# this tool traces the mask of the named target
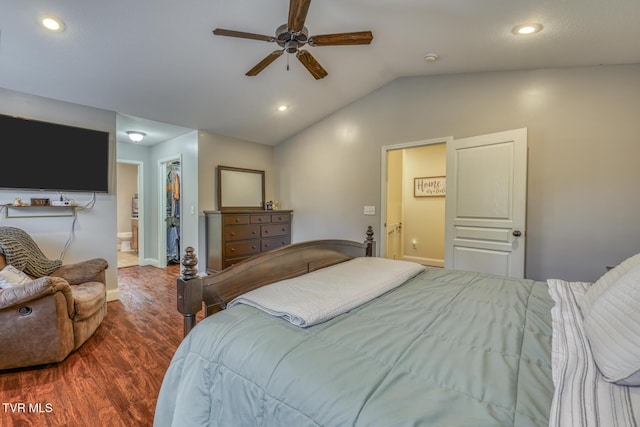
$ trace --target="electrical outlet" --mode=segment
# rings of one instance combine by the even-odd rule
[[[364,215],[375,215],[375,206],[364,206]]]

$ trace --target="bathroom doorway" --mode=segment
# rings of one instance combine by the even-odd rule
[[[117,165],[117,239],[118,268],[130,267],[140,265],[141,254],[143,253],[141,246],[142,240],[142,195],[141,182],[142,164],[138,162],[124,161],[118,160]]]
[[[416,180],[444,178],[446,174],[446,145],[451,138],[431,139],[383,147],[383,172],[382,233],[378,236],[382,257],[411,261],[430,266],[444,267],[445,237],[445,195],[422,195],[415,192]]]

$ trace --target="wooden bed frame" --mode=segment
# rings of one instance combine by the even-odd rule
[[[185,337],[196,324],[196,315],[205,307],[205,317],[226,308],[227,304],[236,297],[247,292],[265,285],[304,274],[357,257],[375,255],[375,244],[372,227],[369,226],[366,233],[366,240],[362,243],[344,240],[317,240],[293,244],[257,255],[214,274],[203,276],[198,276],[196,256],[192,247],[186,247],[182,263],[183,267],[181,275],[177,280],[177,308],[184,318],[184,335]]]

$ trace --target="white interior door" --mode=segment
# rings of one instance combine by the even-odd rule
[[[524,277],[526,207],[527,129],[520,129],[455,140],[447,145],[447,188],[445,226],[445,267],[456,269],[497,274],[512,277]]]

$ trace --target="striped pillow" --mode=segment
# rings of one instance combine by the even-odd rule
[[[593,302],[584,318],[585,333],[591,345],[593,356],[597,366],[606,380],[621,385],[640,385],[640,266],[636,266],[617,279]]]
[[[611,287],[613,283],[632,269],[636,267],[640,266],[640,253],[628,258],[614,268],[605,273],[602,277],[600,277],[586,293],[580,305],[581,310],[585,316],[595,302],[605,291]]]

